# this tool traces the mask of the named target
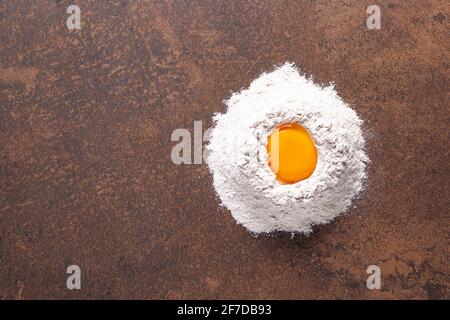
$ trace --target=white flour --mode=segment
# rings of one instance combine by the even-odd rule
[[[368,159],[364,151],[364,140],[361,127],[362,122],[354,111],[338,97],[333,87],[320,87],[301,75],[293,64],[288,63],[272,72],[263,74],[251,83],[249,88],[238,93],[234,93],[226,103],[227,113],[215,115],[208,146],[208,164],[213,177],[213,184],[224,206],[230,210],[235,220],[254,233],[281,231],[311,233],[313,225],[328,223],[351,206],[352,199],[362,190],[366,175],[365,170]],[[268,136],[274,128],[280,124],[297,122],[306,128],[313,138],[318,154],[318,162],[315,170],[309,178],[294,184],[284,185],[279,183],[268,165],[266,148]]]

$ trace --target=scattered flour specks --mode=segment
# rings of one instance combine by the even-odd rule
[[[251,83],[249,88],[238,93],[234,93],[226,103],[227,109],[225,113],[215,115],[208,146],[208,164],[213,177],[213,184],[224,206],[229,209],[235,220],[252,232],[257,233],[280,231],[309,234],[312,230],[312,226],[329,222],[349,208],[354,198],[362,189],[366,174],[366,165],[369,161],[364,150],[365,143],[361,128],[362,122],[357,115],[336,93],[333,87],[321,87],[301,75],[293,64],[288,63],[271,72],[263,74]],[[275,127],[281,124],[297,122],[307,129],[313,138],[318,154],[318,161],[315,171],[308,179],[289,185],[279,183],[267,162],[267,138]]]

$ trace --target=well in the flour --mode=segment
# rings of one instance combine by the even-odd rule
[[[268,163],[271,169],[275,174],[280,182],[286,184],[292,184],[308,178],[313,172],[316,166],[317,160],[317,152],[313,141],[310,135],[304,127],[296,123],[281,124],[275,128],[274,132],[269,135],[267,145]]]

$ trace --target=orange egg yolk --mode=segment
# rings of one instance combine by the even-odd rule
[[[310,177],[316,167],[317,161],[317,152],[313,141],[307,130],[301,125],[293,123],[279,125],[268,138],[267,150],[268,156],[268,163],[272,171],[276,174],[277,180],[283,184],[292,184]]]

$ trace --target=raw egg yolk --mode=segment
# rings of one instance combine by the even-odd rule
[[[279,181],[284,184],[292,184],[308,178],[313,172],[316,166],[317,160],[317,152],[313,141],[307,130],[301,125],[293,123],[279,125],[268,138],[267,150],[268,156],[268,162],[269,166],[274,173]]]

